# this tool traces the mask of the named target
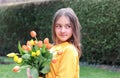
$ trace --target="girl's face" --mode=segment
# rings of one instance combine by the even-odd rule
[[[56,43],[61,43],[67,41],[70,37],[71,39],[71,37],[73,33],[72,27],[70,21],[70,19],[66,16],[63,16],[59,17],[55,24],[55,31],[58,42]]]

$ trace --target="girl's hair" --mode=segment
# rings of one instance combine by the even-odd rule
[[[73,33],[72,37],[67,41],[70,42],[73,44],[74,44],[74,45],[78,50],[79,58],[81,55],[81,41],[80,43],[81,39],[80,36],[81,38],[80,29],[81,31],[81,26],[79,22],[78,18],[73,10],[74,9],[68,8],[63,8],[59,10],[55,13],[53,20],[52,31],[52,38],[55,45],[56,43],[56,39],[55,26],[57,20],[62,16],[67,16],[70,20],[71,25],[72,27]]]

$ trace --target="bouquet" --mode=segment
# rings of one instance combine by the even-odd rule
[[[31,74],[33,78],[37,78],[41,76],[41,77],[45,77],[45,74],[49,72],[50,70],[50,64],[52,60],[53,56],[52,52],[49,51],[49,49],[53,46],[49,43],[49,39],[47,38],[46,38],[42,41],[37,39],[36,36],[37,35],[35,31],[31,31],[30,34],[32,38],[31,40],[27,41],[25,45],[21,45],[19,41],[18,44],[18,49],[19,53],[14,53],[14,52],[7,54],[8,57],[12,57],[15,63],[17,63],[17,64],[13,69],[14,72],[18,72],[22,69],[29,68],[31,69]]]

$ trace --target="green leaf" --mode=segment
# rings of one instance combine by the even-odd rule
[[[44,67],[40,72],[44,74],[48,73],[50,70],[50,69],[49,65],[48,65]]]
[[[42,49],[42,53],[45,53],[46,49],[45,43],[44,45],[43,43]]]
[[[44,57],[48,59],[51,59],[53,56],[53,54],[48,51],[47,51],[43,54],[43,58]]]
[[[18,42],[18,49],[20,53],[20,54],[24,54],[23,50],[22,50],[20,42]]]
[[[37,46],[34,46],[35,51],[39,50],[41,49]]]
[[[32,78],[38,78],[39,76],[38,70],[36,68],[32,68],[30,71]]]
[[[49,65],[50,65],[51,61],[51,59],[46,59],[42,64],[43,67]]]
[[[28,60],[26,59],[30,59],[30,54],[24,54],[22,57],[22,58]]]
[[[32,67],[29,65],[23,65],[25,66],[21,66],[20,69],[24,69]]]

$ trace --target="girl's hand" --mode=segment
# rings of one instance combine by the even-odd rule
[[[30,68],[27,68],[26,72],[27,74],[27,78],[32,78],[31,74],[30,73]]]

